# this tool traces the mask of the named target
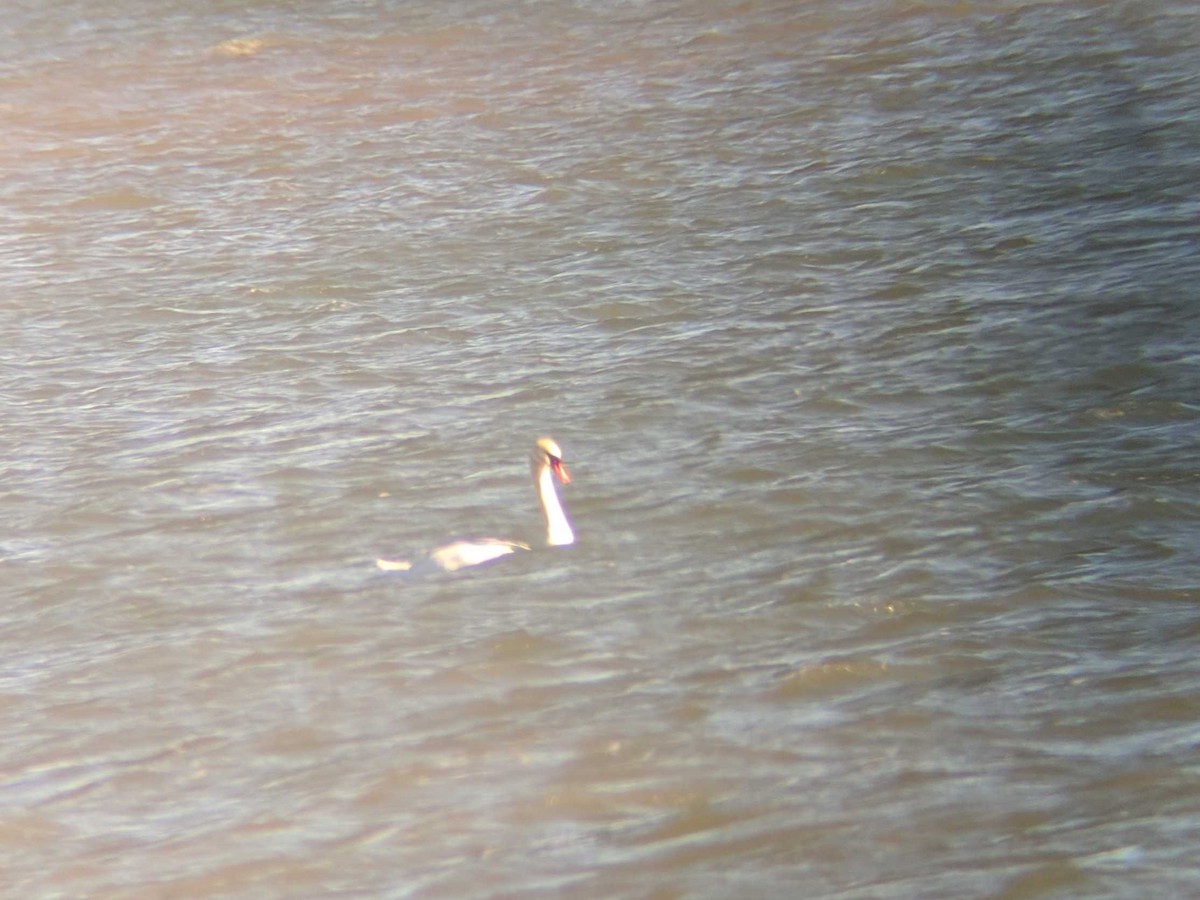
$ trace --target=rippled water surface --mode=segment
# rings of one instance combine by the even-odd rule
[[[564,2],[35,3],[7,2],[0,32],[0,782],[0,885],[9,897],[1181,897],[1200,890],[1200,467],[1200,14],[1190,2]],[[405,581],[372,565],[461,534],[539,538],[526,457],[538,434],[556,436],[576,477],[564,492],[580,541],[451,576]]]

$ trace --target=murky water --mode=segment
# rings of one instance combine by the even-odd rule
[[[167,3],[109,0],[91,4],[8,3],[0,33],[0,597],[0,882],[7,896],[773,897],[1179,897],[1200,886],[1200,661],[1200,313],[1200,14],[1189,2],[791,3]],[[458,534],[539,537],[526,453],[539,433],[556,436],[576,477],[564,493],[580,542],[452,576],[407,583],[372,568],[375,556],[412,554]]]

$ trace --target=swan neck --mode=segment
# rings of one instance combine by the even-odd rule
[[[535,482],[542,510],[547,526],[547,544],[551,546],[567,545],[574,543],[574,533],[566,515],[553,480],[552,470],[549,465],[540,465],[535,468]]]

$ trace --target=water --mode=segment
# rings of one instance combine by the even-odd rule
[[[5,451],[0,459],[0,880],[6,896],[773,897],[1182,897],[1200,885],[1198,548],[1200,109],[1200,15],[1186,2],[802,3],[169,3],[111,0],[97,4],[7,3],[0,39],[0,383]],[[576,480],[565,492],[580,543],[408,585],[371,565],[463,533],[538,537],[525,455],[542,432],[560,440]]]

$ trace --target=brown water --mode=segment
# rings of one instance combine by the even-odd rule
[[[1200,891],[1200,467],[1200,14],[1189,2],[495,2],[104,3],[6,3],[0,35],[0,598],[0,890],[12,897],[1181,897]],[[527,447],[542,432],[559,439],[576,479],[565,491],[580,543],[457,575],[407,583],[372,569],[376,555],[406,555],[463,532],[537,538]]]

